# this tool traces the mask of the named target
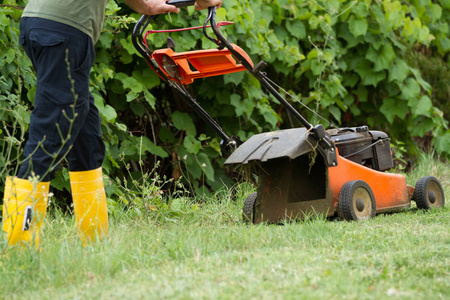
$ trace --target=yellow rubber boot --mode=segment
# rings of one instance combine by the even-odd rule
[[[86,245],[95,242],[98,238],[102,239],[108,234],[108,216],[106,198],[103,181],[102,168],[99,168],[94,170],[86,171],[69,172],[75,216],[77,224],[78,231],[83,244]]]
[[[16,177],[7,177],[5,185],[3,207],[3,230],[7,235],[8,243],[10,246],[18,244],[28,244],[38,249],[39,245],[39,239],[44,222],[46,214],[50,182],[41,182],[36,185],[25,179],[21,179]]]

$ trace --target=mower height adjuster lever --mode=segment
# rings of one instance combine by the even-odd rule
[[[254,68],[252,72],[255,73],[259,72],[259,71],[264,69],[267,65],[267,63],[263,61],[260,61]]]
[[[238,148],[243,142],[236,136],[230,136],[232,137],[227,140],[221,140],[220,142],[220,146],[222,153],[222,154],[229,153],[234,150]]]

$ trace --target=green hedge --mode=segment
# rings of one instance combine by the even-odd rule
[[[394,1],[346,1],[330,0],[326,1],[272,0],[246,1],[226,0],[217,15],[218,19],[235,22],[221,29],[230,41],[241,46],[256,63],[264,59],[269,65],[266,70],[270,78],[294,96],[290,101],[313,122],[320,121],[296,102],[300,101],[339,126],[367,125],[371,128],[388,132],[398,153],[412,158],[418,154],[420,142],[427,138],[438,152],[447,156],[450,152],[450,132],[443,111],[448,101],[448,85],[431,76],[427,63],[441,62],[440,69],[448,75],[450,46],[449,31],[450,5],[446,0]],[[224,159],[219,146],[220,140],[150,69],[132,46],[131,32],[138,15],[134,14],[121,2],[110,0],[104,30],[96,47],[97,56],[91,77],[92,92],[100,111],[107,154],[103,167],[112,180],[106,191],[111,199],[123,198],[123,192],[115,178],[139,179],[145,172],[155,172],[168,178],[185,178],[193,189],[203,192],[234,184],[222,167]],[[227,133],[247,140],[252,134],[300,125],[288,117],[285,111],[259,84],[247,71],[195,81],[190,87],[199,102],[224,128]],[[18,45],[20,9],[12,7],[1,7],[0,12],[1,41],[0,46],[0,121],[6,126],[0,127],[0,186],[5,175],[15,173],[19,145],[23,142],[33,101],[35,78],[30,63]],[[188,7],[179,14],[158,16],[153,28],[173,28],[202,25],[206,11],[197,12]],[[213,44],[203,36],[201,30],[172,34],[178,52],[193,49],[214,48]],[[62,190],[68,187],[68,172],[63,168],[53,185]],[[167,34],[151,35],[149,42],[157,48],[165,47]],[[3,1],[9,5],[24,5],[26,1]],[[418,64],[417,54],[423,62]]]

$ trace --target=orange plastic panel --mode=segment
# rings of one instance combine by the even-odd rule
[[[377,212],[397,209],[410,206],[410,193],[404,176],[400,174],[387,173],[374,170],[348,160],[338,155],[338,166],[329,168],[329,185],[333,193],[334,205],[336,206],[341,188],[347,181],[358,180],[363,180],[371,187],[376,201],[376,210]]]
[[[177,53],[169,48],[163,49],[155,50],[152,55],[152,59],[154,59],[169,79],[179,81],[183,84],[188,84],[193,83],[194,79],[221,75],[248,70],[236,60],[227,48],[221,50],[215,49],[200,50]],[[246,61],[253,67],[253,64],[249,56],[241,48],[234,44],[232,44],[233,49],[243,56]],[[171,76],[174,72],[168,72],[164,67],[165,62],[167,66],[168,61],[178,69],[178,76]]]

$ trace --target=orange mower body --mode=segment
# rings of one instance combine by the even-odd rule
[[[317,142],[305,128],[295,128],[254,135],[231,154],[224,164],[241,165],[250,165],[252,170],[256,170],[258,177],[257,191],[249,195],[244,203],[243,214],[245,222],[259,223],[264,222],[277,223],[287,219],[302,219],[313,216],[322,215],[329,217],[339,217],[346,220],[359,220],[372,218],[378,213],[401,210],[411,207],[411,201],[415,200],[419,208],[442,207],[445,201],[443,191],[438,180],[430,176],[421,178],[414,187],[407,185],[404,175],[386,172],[393,167],[389,139],[385,133],[377,131],[369,131],[366,126],[328,131],[336,147],[337,161],[336,166],[328,166],[323,156],[316,150]]]

